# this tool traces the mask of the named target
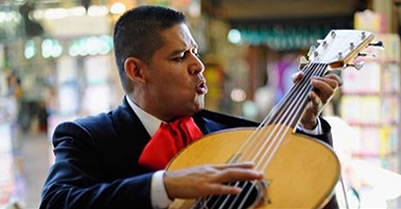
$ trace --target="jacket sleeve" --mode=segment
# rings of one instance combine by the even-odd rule
[[[201,123],[196,123],[201,125],[200,129],[205,129],[207,133],[219,130],[228,128],[243,127],[257,127],[259,124],[255,122],[240,118],[234,117],[227,115],[206,110],[203,110],[195,115],[195,121],[200,120],[196,116],[200,116],[217,124],[212,127],[213,128],[207,127],[209,128],[203,128]],[[318,139],[326,143],[331,146],[333,145],[332,141],[331,132],[331,128],[329,124],[321,117],[319,117],[322,126],[323,134],[319,135],[310,135],[298,130],[297,129],[297,133],[305,134]]]
[[[323,132],[321,135],[310,135],[298,130],[296,131],[299,133],[300,133],[311,136],[320,140],[324,142],[332,147],[333,145],[332,137],[331,132],[331,127],[326,120],[325,120],[321,117],[319,117],[321,124]]]
[[[69,122],[59,125],[56,129],[53,136],[53,142],[55,158],[55,162],[50,171],[42,192],[42,201],[40,205],[40,209],[60,209],[109,208],[151,208],[150,195],[150,189],[152,173],[120,179],[114,180],[110,182],[104,179],[101,174],[101,168],[91,134],[84,128],[78,124]]]

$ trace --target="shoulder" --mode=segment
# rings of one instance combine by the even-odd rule
[[[134,136],[142,137],[146,135],[146,131],[133,111],[124,101],[122,104],[109,112],[87,117],[81,118],[74,121],[65,122],[57,126],[53,135],[53,142],[62,141],[65,137],[73,139],[78,139],[81,141],[85,141],[96,144],[100,142],[106,146],[111,143],[115,143],[116,140],[120,142],[123,140],[130,139]]]
[[[100,131],[106,129],[106,130],[111,128],[113,127],[112,112],[113,111],[106,113],[101,113],[97,115],[91,116],[89,116],[75,120],[74,123],[87,130],[94,131]]]
[[[76,142],[76,139],[87,139],[83,141],[90,141],[94,139],[98,135],[102,135],[105,133],[110,131],[113,126],[111,117],[110,113],[102,113],[94,116],[90,116],[82,118],[77,119],[73,121],[67,121],[62,123],[57,126],[53,134],[53,141],[57,146],[57,143],[65,139],[72,139]]]
[[[74,137],[80,137],[84,136],[86,138],[102,138],[111,137],[115,134],[117,129],[118,129],[119,121],[123,120],[126,118],[132,118],[131,113],[129,113],[129,108],[123,103],[114,109],[108,112],[100,113],[96,115],[88,116],[76,119],[77,120],[64,122],[58,125],[54,131],[53,138],[57,138],[61,136],[70,135]]]

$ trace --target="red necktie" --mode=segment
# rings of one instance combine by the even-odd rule
[[[145,147],[139,159],[139,164],[155,170],[164,169],[172,158],[184,147],[203,136],[202,132],[197,126],[191,117],[186,117],[167,123],[162,123],[160,127]]]

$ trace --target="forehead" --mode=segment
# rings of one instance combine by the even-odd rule
[[[163,43],[164,43],[162,48],[175,48],[171,50],[173,50],[177,48],[183,48],[196,47],[197,45],[188,27],[185,23],[181,23],[181,24],[174,25],[174,26],[161,32],[161,38],[163,39]]]

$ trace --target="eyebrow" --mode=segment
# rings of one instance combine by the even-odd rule
[[[182,53],[186,52],[188,49],[179,49],[177,50],[176,50],[171,53],[170,52],[170,57],[175,56]],[[199,46],[195,43],[191,44],[193,45],[193,48],[198,49],[199,49]]]
[[[172,57],[185,52],[186,51],[188,50],[185,49],[180,49],[176,50],[171,53],[170,53],[169,57]]]

